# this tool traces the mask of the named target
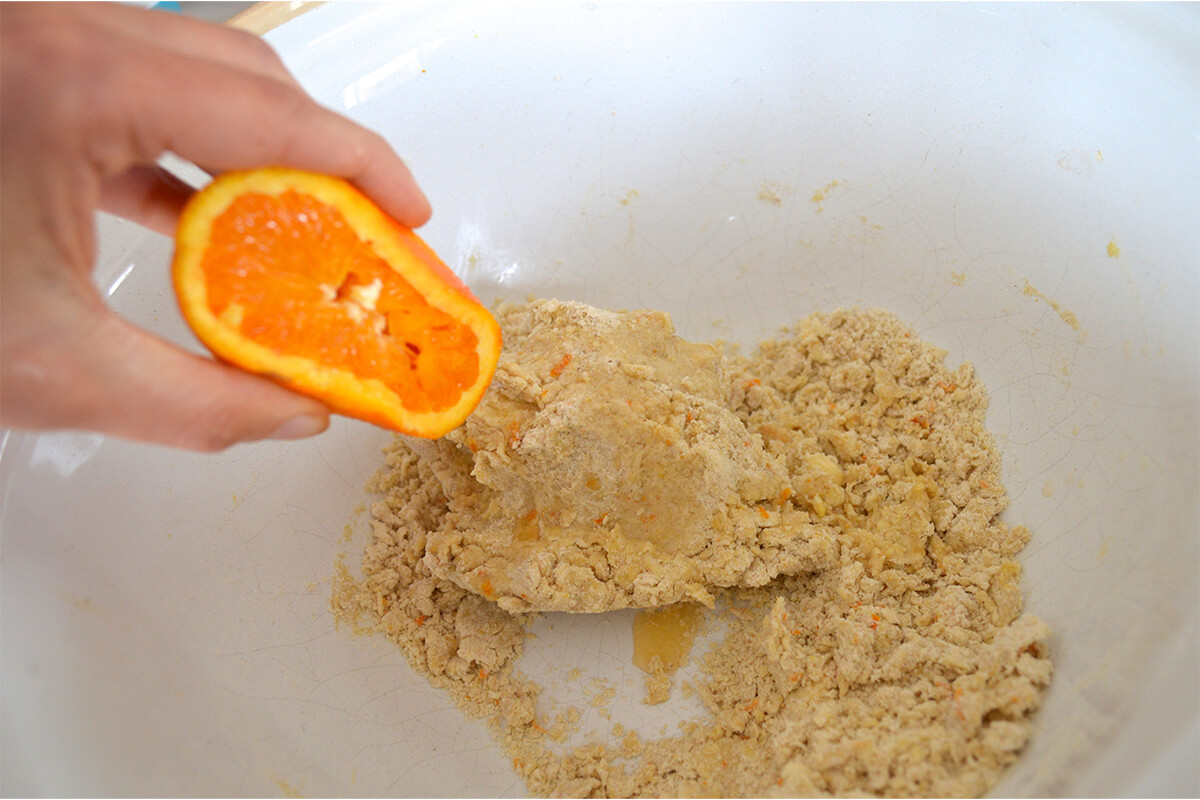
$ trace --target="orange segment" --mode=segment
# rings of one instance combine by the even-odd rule
[[[494,373],[500,350],[500,331],[494,319],[415,233],[391,219],[342,179],[280,168],[222,174],[187,204],[178,227],[173,274],[182,312],[199,339],[222,360],[274,379],[294,390],[319,399],[335,411],[413,435],[436,437],[458,426],[475,407]]]

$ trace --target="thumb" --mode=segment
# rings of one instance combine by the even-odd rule
[[[183,351],[111,313],[102,313],[88,326],[75,327],[59,336],[43,338],[33,346],[40,350],[9,361],[5,369],[7,399],[21,399],[13,413],[6,402],[6,424],[22,426],[22,408],[31,413],[35,427],[80,428],[137,440],[202,451],[218,451],[239,442],[269,438],[292,439],[315,435],[328,427],[329,412],[322,404],[243,371]]]

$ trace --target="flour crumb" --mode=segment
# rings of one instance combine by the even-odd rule
[[[795,193],[795,188],[789,185],[774,181],[764,181],[759,187],[757,195],[758,200],[767,204],[777,207],[782,207],[784,203],[785,198]]]
[[[944,351],[925,343],[889,312],[862,309],[819,314],[803,319],[747,356],[724,355],[711,402],[727,410],[760,445],[781,485],[750,512],[764,521],[790,515],[828,532],[830,556],[799,570],[768,575],[759,583],[710,587],[713,624],[725,632],[702,656],[679,694],[703,702],[704,718],[680,722],[675,735],[649,739],[642,732],[614,724],[607,738],[575,747],[562,744],[580,722],[579,710],[538,711],[542,687],[517,670],[531,614],[487,600],[477,589],[440,574],[446,562],[427,558],[429,543],[456,512],[456,484],[435,474],[445,466],[398,437],[369,488],[381,498],[371,506],[373,540],[364,551],[360,579],[338,562],[332,603],[337,619],[387,636],[402,649],[414,669],[447,692],[467,715],[486,720],[531,795],[581,797],[831,795],[906,796],[978,796],[988,791],[1023,749],[1051,676],[1046,625],[1023,609],[1019,555],[1031,532],[1000,519],[1008,500],[1000,479],[1000,455],[983,422],[988,398],[969,363],[947,368]],[[756,525],[742,529],[764,547],[787,547],[797,528]],[[609,709],[618,685],[596,678],[590,705]],[[670,702],[670,675],[666,688],[646,682],[646,700]]]

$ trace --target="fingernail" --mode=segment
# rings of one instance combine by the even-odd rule
[[[287,420],[265,438],[281,440],[292,440],[310,437],[320,433],[328,427],[329,422],[328,418],[305,415],[298,415]]]

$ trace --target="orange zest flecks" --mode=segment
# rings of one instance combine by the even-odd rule
[[[550,369],[550,376],[558,378],[571,362],[572,358],[571,353],[566,353],[562,358],[560,362]]]

